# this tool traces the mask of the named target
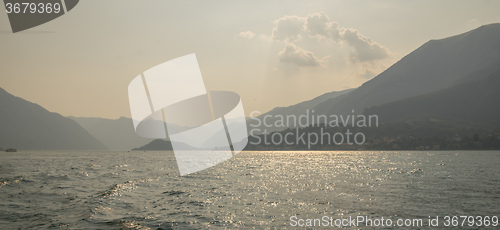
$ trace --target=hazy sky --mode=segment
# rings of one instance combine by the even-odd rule
[[[6,13],[0,13],[0,87],[15,95],[36,103],[53,112],[68,116],[117,118],[121,116],[130,117],[127,88],[131,80],[142,72],[160,63],[191,53],[196,53],[207,90],[226,90],[240,93],[247,114],[254,110],[265,112],[277,106],[286,106],[311,99],[324,93],[358,86],[370,79],[430,39],[438,39],[466,32],[481,25],[500,22],[500,1],[272,1],[188,1],[82,0],[72,11],[55,20],[23,32],[12,34]]]

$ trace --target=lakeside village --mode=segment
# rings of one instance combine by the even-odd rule
[[[497,125],[484,125],[455,121],[429,119],[386,123],[379,124],[379,119],[377,115],[352,114],[346,115],[317,115],[311,114],[307,111],[305,115],[298,116],[292,115],[268,115],[262,118],[253,116],[255,111],[250,114],[248,146],[244,150],[275,150],[279,151],[302,150],[425,150],[500,150],[500,131]],[[277,130],[277,128],[285,129],[277,131],[267,131],[270,130]]]

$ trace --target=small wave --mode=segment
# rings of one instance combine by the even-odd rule
[[[25,176],[16,176],[12,178],[4,178],[3,181],[0,181],[0,187],[2,187],[11,184],[15,184],[21,182],[30,182],[28,183],[35,182],[29,178]]]
[[[131,190],[133,189],[136,182],[132,181],[128,181],[121,184],[115,184],[106,190],[98,194],[101,196],[113,196],[120,195],[119,192],[123,190]]]
[[[414,174],[418,174],[423,173],[423,170],[419,168],[417,169],[415,169],[409,172],[409,173]]]
[[[124,165],[116,165],[112,167],[119,168],[124,167],[128,167],[128,165],[126,164],[122,164]]]
[[[143,230],[147,230],[151,229],[151,228],[143,226],[138,223],[136,223],[136,221],[125,220],[119,219],[120,220],[115,220],[107,222],[104,223],[109,226],[113,226],[120,227],[120,229],[132,229]]]
[[[86,172],[79,172],[78,171],[77,176],[82,177],[89,177],[89,174]]]
[[[117,192],[120,186],[119,184],[115,184],[108,189],[101,193],[100,196],[107,196],[113,194]]]
[[[166,191],[162,193],[165,194],[169,196],[178,195],[186,193],[187,192],[176,190],[172,190],[170,191]]]
[[[46,172],[41,172],[37,174],[34,177],[45,180],[45,179],[56,180],[70,180],[70,176],[67,174],[53,174]]]

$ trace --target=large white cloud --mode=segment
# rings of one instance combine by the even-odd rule
[[[363,62],[377,60],[386,58],[390,56],[389,50],[381,45],[373,41],[369,38],[362,35],[355,29],[344,29],[341,34],[343,40],[353,47],[355,51],[351,56],[351,61],[358,61]]]
[[[351,61],[356,62],[365,62],[383,59],[390,56],[390,51],[386,48],[367,37],[360,34],[357,30],[350,28],[348,29],[344,28],[340,28],[337,22],[330,21],[328,17],[324,12],[309,14],[306,20],[305,29],[311,37],[316,37],[321,40],[328,42],[344,42],[355,49],[354,50],[350,57]]]
[[[286,43],[298,41],[302,38],[300,34],[304,29],[305,18],[296,16],[285,16],[274,21],[275,26],[272,31],[272,36],[270,37],[274,40],[288,42]]]
[[[355,49],[350,55],[351,62],[368,63],[377,60],[381,60],[391,56],[391,52],[383,46],[358,32],[355,28],[341,28],[338,23],[334,21],[330,21],[329,17],[323,12],[310,14],[306,17],[300,17],[296,15],[289,16],[285,16],[274,21],[275,26],[269,39],[264,35],[258,35],[262,40],[273,41],[280,41],[287,44],[284,50],[279,53],[279,57],[280,61],[285,62],[294,63],[300,66],[318,66],[322,60],[316,57],[313,52],[306,51],[298,47],[293,43],[300,41],[303,34],[329,44],[337,44],[339,45],[346,44]],[[238,36],[249,40],[257,36],[249,30],[245,32],[241,32]]]
[[[330,22],[328,17],[325,13],[321,12],[322,13],[316,13],[308,15],[306,22],[304,26],[306,31],[308,32],[311,37],[316,37],[322,40],[327,41],[331,41],[338,42],[341,37],[340,34],[339,26],[337,22]]]
[[[278,55],[279,58],[281,62],[293,63],[294,64],[301,66],[319,66],[323,60],[324,59],[328,57],[321,59],[315,56],[312,52],[304,50],[299,47],[298,47],[292,43],[290,43],[286,45],[286,46]]]

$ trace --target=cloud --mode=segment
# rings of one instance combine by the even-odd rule
[[[384,65],[379,65],[377,66],[372,64],[366,63],[364,63],[359,66],[360,70],[353,76],[360,78],[367,79],[371,79],[378,75],[379,74],[385,71],[388,68]]]
[[[294,64],[301,66],[319,66],[322,62],[328,58],[330,58],[328,56],[321,59],[315,56],[312,52],[304,50],[299,47],[298,47],[292,43],[290,43],[286,45],[286,46],[278,55],[279,58],[281,62],[293,63]]]
[[[351,61],[355,62],[358,61],[363,62],[377,60],[386,58],[390,56],[390,53],[388,49],[373,41],[369,38],[362,35],[355,29],[344,29],[341,33],[342,39],[356,50],[351,55]]]
[[[259,36],[258,34],[258,38],[262,40],[263,41],[272,41],[272,39],[268,36],[264,34],[260,34]]]
[[[375,70],[365,69],[362,71],[357,73],[356,76],[362,78],[366,79],[370,79],[376,76],[378,74],[374,71]]]
[[[280,61],[285,62],[294,63],[300,66],[318,66],[323,60],[316,57],[313,52],[303,50],[294,44],[302,39],[302,35],[307,35],[311,38],[332,45],[347,45],[355,49],[349,56],[351,62],[368,63],[377,60],[381,60],[392,56],[391,52],[385,47],[365,36],[359,33],[356,29],[340,27],[338,23],[334,21],[330,21],[329,17],[323,12],[308,14],[307,17],[300,17],[296,15],[291,16],[287,15],[274,21],[274,26],[270,37],[263,34],[257,35],[251,31],[241,32],[235,37],[242,38],[246,40],[250,40],[256,38],[265,41],[278,41],[286,43],[286,48],[278,54]],[[368,71],[365,76],[372,76]]]
[[[255,33],[254,33],[250,31],[244,31],[246,32],[241,32],[237,35],[235,36],[248,40],[253,39],[251,38],[255,37]]]
[[[274,21],[275,26],[272,31],[272,36],[271,36],[273,40],[282,41],[287,42],[285,43],[293,42],[297,41],[301,39],[301,35],[300,34],[304,29],[305,18],[296,16],[285,16]]]
[[[310,37],[315,37],[326,42],[344,42],[355,49],[350,58],[354,62],[364,62],[382,59],[386,58],[390,56],[390,51],[386,48],[367,37],[360,34],[357,30],[353,29],[340,28],[337,22],[330,21],[328,17],[325,13],[321,12],[308,15],[304,27]]]
[[[321,40],[338,42],[341,37],[340,34],[339,26],[337,22],[330,22],[328,17],[325,13],[321,12],[322,13],[316,13],[308,15],[304,27],[311,37],[316,37]]]

